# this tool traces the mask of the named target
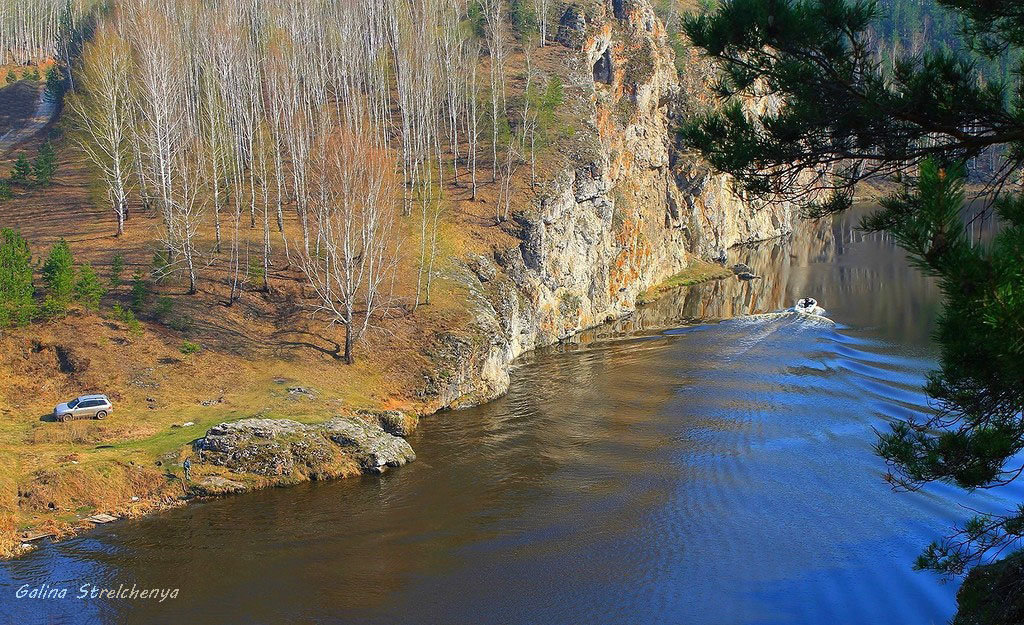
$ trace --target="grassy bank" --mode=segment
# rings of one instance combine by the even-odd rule
[[[1,226],[19,231],[30,247],[38,306],[43,307],[42,263],[57,241],[66,239],[77,265],[89,263],[107,289],[97,313],[73,304],[67,314],[41,315],[28,326],[0,329],[0,528],[0,555],[16,554],[26,539],[42,534],[65,536],[92,525],[84,519],[97,513],[131,517],[182,502],[181,464],[194,441],[219,422],[257,416],[317,422],[365,408],[398,409],[422,415],[442,407],[424,390],[425,378],[438,370],[429,348],[439,334],[464,332],[475,315],[466,285],[460,280],[459,263],[469,255],[489,256],[520,243],[494,220],[502,186],[481,170],[477,200],[473,200],[464,166],[456,183],[450,170],[435,192],[443,207],[438,220],[437,257],[429,303],[415,306],[422,234],[416,214],[396,221],[399,255],[395,281],[387,285],[395,304],[356,347],[354,366],[341,362],[344,328],[312,313],[313,295],[296,254],[300,226],[293,205],[285,208],[283,234],[273,227],[270,273],[262,275],[262,229],[243,216],[240,232],[241,297],[231,302],[232,266],[226,233],[222,252],[217,252],[212,218],[196,232],[197,248],[205,251],[198,292],[191,294],[181,272],[160,278],[162,218],[158,212],[132,203],[123,236],[115,237],[116,217],[87,160],[77,146],[63,117],[27,139],[0,151],[0,179],[8,176],[20,154],[33,160],[47,138],[56,148],[57,168],[52,184],[13,184],[11,197],[0,200]],[[0,89],[0,135],[25,126],[36,106],[39,84],[22,81]],[[90,392],[108,393],[116,409],[106,420],[57,423],[48,418],[56,404]],[[529,167],[522,167],[513,181],[512,214],[537,202]],[[552,46],[534,54],[533,67],[553,75],[565,74],[566,49]],[[553,144],[538,152],[537,170],[557,172],[565,168],[565,151]],[[278,481],[232,473],[230,479],[252,489]],[[526,79],[518,73],[508,81],[510,97],[523,91]],[[217,468],[195,463],[193,481],[219,473]],[[572,110],[557,113],[551,124],[570,125]],[[513,53],[509,61],[518,68],[523,60]],[[115,314],[115,308],[132,311],[132,316]]]
[[[721,265],[692,257],[688,266],[685,270],[650,288],[638,298],[638,304],[648,303],[669,292],[678,288],[691,286],[712,280],[722,279],[733,275],[731,270]]]
[[[0,397],[3,401],[0,440],[5,452],[0,463],[0,552],[9,556],[19,551],[23,540],[40,534],[67,535],[92,526],[85,519],[97,512],[130,517],[182,502],[181,463],[190,452],[189,444],[218,422],[252,416],[266,416],[314,423],[364,407],[396,407],[415,411],[422,408],[411,392],[416,364],[408,370],[408,376],[381,374],[398,363],[376,358],[365,367],[342,368],[330,356],[279,357],[269,354],[231,354],[206,350],[191,354],[182,353],[180,338],[149,325],[137,332],[118,321],[92,313],[72,311],[65,318],[4,333],[0,340]],[[116,410],[103,421],[54,422],[50,414],[55,404],[87,391],[103,391],[110,395]],[[252,488],[269,485],[273,480],[232,474],[231,479]],[[224,473],[216,467],[195,464],[192,481]],[[63,366],[57,350],[73,354],[74,369]]]

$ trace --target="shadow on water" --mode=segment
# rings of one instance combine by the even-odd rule
[[[910,270],[889,241],[852,232],[848,219],[798,231],[791,240],[736,250],[734,256],[767,277],[762,281],[725,280],[676,293],[621,323],[583,336],[575,343],[535,353],[518,366],[510,394],[486,406],[430,418],[412,440],[420,461],[381,477],[306,485],[213,501],[109,527],[0,565],[0,623],[99,623],[613,623],[919,625],[946,622],[955,610],[955,586],[910,569],[915,553],[965,515],[963,493],[941,484],[919,493],[892,493],[881,478],[885,468],[872,451],[872,427],[928,409],[920,387],[935,358],[927,339],[939,301],[934,285]],[[839,326],[734,321],[688,325],[680,320],[717,319],[784,308],[805,294],[817,297]],[[181,589],[177,600],[75,600],[81,583],[114,588],[133,585]],[[15,599],[18,586],[44,584],[71,589],[65,600]],[[975,507],[1001,510],[1022,491],[1016,486],[971,497]]]

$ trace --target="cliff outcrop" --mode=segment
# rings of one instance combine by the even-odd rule
[[[494,251],[493,257],[469,257],[456,278],[469,287],[475,319],[465,331],[440,335],[424,351],[438,367],[424,374],[423,398],[439,407],[463,407],[492,399],[507,390],[509,364],[522,353],[566,338],[583,330],[631,314],[644,291],[687,269],[693,259],[717,258],[726,247],[783,236],[792,231],[790,206],[752,206],[735,193],[727,176],[716,174],[702,161],[676,144],[673,121],[678,116],[707,104],[710,69],[695,53],[684,61],[681,75],[663,23],[656,15],[649,0],[617,0],[611,3],[583,3],[568,7],[559,23],[558,40],[571,50],[566,63],[567,106],[573,110],[583,127],[575,136],[562,170],[556,173],[530,207],[513,217],[518,246]]]

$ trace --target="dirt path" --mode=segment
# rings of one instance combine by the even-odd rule
[[[7,157],[9,152],[33,137],[50,123],[57,112],[57,102],[45,98],[45,90],[43,84],[24,81],[19,81],[0,90],[0,159]]]

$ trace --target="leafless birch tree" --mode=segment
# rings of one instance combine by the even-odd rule
[[[396,249],[393,237],[395,190],[393,160],[383,146],[376,145],[370,136],[354,134],[343,130],[325,140],[325,146],[320,152],[326,159],[317,165],[317,176],[324,178],[327,193],[313,202],[312,219],[320,249],[303,256],[303,266],[309,283],[317,295],[317,309],[327,314],[333,323],[341,324],[345,328],[344,359],[347,364],[354,363],[353,348],[362,338],[376,315],[390,305],[388,294],[381,291],[396,266]]]
[[[117,237],[124,233],[131,181],[135,164],[132,153],[131,136],[135,122],[131,88],[127,78],[133,71],[131,47],[116,31],[115,27],[107,25],[99,30],[84,52],[81,71],[85,88],[70,98],[68,104],[77,129],[76,142],[87,155],[103,180],[108,200],[111,204],[117,220]]]

